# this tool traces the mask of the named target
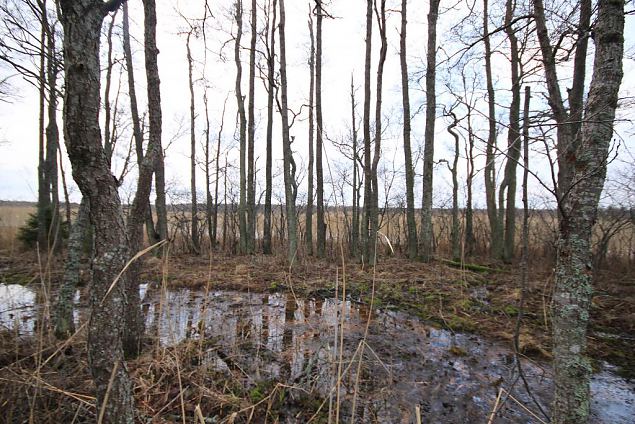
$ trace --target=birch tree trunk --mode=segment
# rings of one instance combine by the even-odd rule
[[[148,144],[152,143],[157,146],[158,151],[154,164],[155,178],[157,225],[157,231],[161,240],[168,240],[168,234],[164,158],[162,143],[162,118],[160,84],[157,57],[159,52],[156,41],[156,31],[157,21],[155,0],[143,0],[144,10],[144,46],[147,87],[149,126],[149,137]]]
[[[289,130],[287,89],[286,50],[285,25],[285,15],[284,0],[279,0],[280,14],[279,35],[280,45],[280,68],[281,90],[281,105],[282,127],[284,181],[285,189],[286,216],[288,240],[288,252],[287,256],[290,264],[293,264],[295,258],[297,253],[297,222],[295,200],[296,196],[294,171],[295,167],[293,160]]]
[[[364,208],[362,228],[363,261],[369,261],[369,256],[370,220],[371,209],[372,205],[371,148],[370,121],[371,83],[371,79],[370,70],[372,54],[372,22],[373,0],[367,0],[366,21],[365,58],[363,122],[364,152]]]
[[[309,15],[309,26],[310,38],[309,67],[310,76],[309,93],[309,113],[308,120],[309,130],[308,139],[309,143],[308,150],[308,176],[307,199],[306,212],[305,219],[306,223],[305,238],[305,246],[307,255],[313,255],[313,205],[314,183],[314,176],[313,172],[314,164],[314,103],[315,81],[315,51],[313,27],[312,13],[310,10]]]
[[[322,102],[322,27],[323,15],[322,0],[316,0],[316,11],[317,15],[316,32],[315,83],[315,97],[316,115],[317,133],[315,154],[316,168],[316,185],[317,217],[317,257],[324,257],[325,253],[326,239],[326,227],[324,203],[324,184],[322,156],[323,154],[323,125]]]
[[[359,181],[357,161],[358,163],[358,130],[356,124],[356,118],[355,109],[356,105],[355,100],[355,95],[353,75],[351,75],[351,89],[350,93],[351,101],[352,151],[352,164],[353,168],[352,187],[352,223],[350,252],[352,257],[359,258],[359,202],[360,196],[358,179]]]
[[[51,212],[51,223],[48,232],[48,243],[51,251],[56,251],[61,244],[61,224],[59,194],[57,153],[59,148],[59,129],[57,123],[57,99],[58,95],[57,86],[57,76],[58,62],[56,57],[55,36],[55,25],[47,24],[47,71],[48,103],[47,108],[48,124],[46,128],[46,164],[47,180],[50,186]]]
[[[483,25],[485,56],[486,80],[487,86],[488,108],[488,122],[489,124],[485,158],[486,162],[484,170],[485,190],[487,211],[490,228],[490,256],[498,260],[502,254],[502,238],[503,240],[502,228],[498,218],[496,203],[496,180],[495,175],[496,171],[495,156],[497,133],[496,135],[495,96],[493,84],[491,57],[492,55],[488,22],[489,18],[488,5],[489,0],[483,0]]]
[[[619,90],[623,74],[622,66],[624,45],[624,0],[599,0],[597,21],[594,28],[595,50],[593,73],[579,138],[573,157],[568,157],[566,162],[573,179],[567,194],[562,200],[560,230],[558,242],[553,314],[553,345],[555,376],[555,392],[553,410],[553,422],[557,424],[577,424],[587,422],[589,414],[589,382],[592,369],[586,354],[586,334],[592,290],[591,239],[593,226],[596,220],[599,199],[605,181],[607,162],[612,135]]]
[[[198,229],[198,207],[196,187],[196,156],[195,111],[195,101],[193,75],[193,61],[190,46],[190,38],[193,30],[189,31],[186,41],[188,69],[188,82],[190,94],[190,179],[191,201],[191,232],[192,252],[197,255],[200,254],[200,243]]]
[[[73,335],[75,329],[73,316],[74,304],[73,305],[75,291],[80,281],[80,272],[83,238],[90,224],[89,219],[89,206],[86,198],[82,197],[79,208],[78,214],[75,222],[71,224],[67,252],[64,268],[64,276],[59,289],[55,310],[56,314],[54,333],[58,339],[66,339]]]
[[[248,167],[247,172],[247,249],[248,253],[255,253],[256,216],[255,193],[255,172],[254,153],[255,131],[255,60],[256,46],[257,24],[257,7],[256,0],[252,0],[251,5],[251,31],[249,63],[249,92],[248,115],[247,148],[247,163]]]
[[[426,118],[424,138],[425,138],[423,165],[423,184],[422,207],[421,242],[421,252],[423,261],[428,261],[432,259],[434,246],[433,245],[432,205],[433,187],[434,145],[434,140],[436,109],[436,93],[435,89],[436,83],[436,28],[438,17],[438,13],[440,0],[431,0],[428,16],[428,34],[426,61]]]
[[[265,180],[266,178],[265,189],[264,222],[263,237],[263,253],[268,254],[272,253],[271,245],[272,239],[272,163],[273,112],[274,91],[275,87],[275,34],[277,5],[277,1],[273,0],[271,10],[273,16],[270,21],[268,15],[267,20],[269,35],[269,42],[267,48],[267,86],[268,90],[267,103],[266,151]]]
[[[141,167],[144,155],[143,148],[143,133],[141,127],[141,121],[139,116],[134,74],[134,70],[130,40],[128,5],[127,1],[123,3],[123,48],[127,71],[128,89],[133,130],[133,135],[135,142],[135,148],[137,159],[137,165]],[[147,201],[145,222],[146,226],[146,233],[151,244],[155,244],[160,240],[159,235],[156,231],[152,215],[152,211],[148,197]]]
[[[514,244],[516,228],[516,194],[517,180],[516,171],[518,162],[520,158],[521,143],[520,124],[520,94],[521,87],[520,60],[518,40],[512,25],[515,5],[512,0],[507,0],[504,24],[510,46],[511,84],[512,100],[510,105],[507,150],[503,181],[499,189],[499,224],[504,226],[504,235],[502,256],[503,262],[510,263],[514,255]],[[503,203],[503,198],[506,189],[506,204]],[[505,214],[503,220],[503,210]]]
[[[414,260],[417,256],[417,233],[415,217],[414,194],[414,169],[412,163],[411,140],[411,125],[408,76],[407,59],[407,0],[402,0],[401,19],[400,46],[400,54],[402,93],[403,115],[403,135],[405,176],[406,178],[406,213],[408,245],[408,257]]]
[[[247,253],[248,242],[246,208],[246,200],[247,195],[246,190],[247,181],[246,168],[246,129],[247,123],[245,111],[245,100],[242,94],[241,82],[242,80],[242,65],[240,57],[240,45],[242,37],[242,17],[243,11],[242,4],[242,0],[237,0],[235,4],[235,16],[237,27],[237,33],[234,48],[234,56],[237,73],[236,71],[235,93],[237,101],[239,120],[239,154],[240,158],[239,162],[240,184],[239,211],[239,229],[240,235],[239,239],[240,253]]]
[[[107,295],[109,286],[126,263],[129,253],[123,214],[115,179],[110,171],[102,145],[98,118],[100,106],[100,80],[99,51],[101,26],[106,13],[119,7],[121,1],[81,0],[60,0],[61,18],[64,29],[64,48],[66,92],[64,106],[66,145],[73,169],[73,176],[80,189],[91,205],[90,219],[95,231],[95,256],[92,267],[91,314],[88,326],[88,361],[95,384],[97,409],[107,423],[133,423],[134,413],[131,381],[123,358],[122,339],[124,311],[126,307],[125,276]]]
[[[376,253],[377,237],[377,233],[379,229],[379,213],[378,194],[379,190],[378,179],[378,165],[381,154],[382,122],[382,106],[383,74],[387,51],[386,20],[386,13],[385,0],[381,0],[379,10],[376,9],[377,18],[381,42],[376,81],[376,95],[374,152],[371,170],[371,204],[369,208],[369,215],[370,235],[368,241],[368,263],[372,265],[376,263],[377,251]]]

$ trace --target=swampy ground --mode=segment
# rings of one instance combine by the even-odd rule
[[[552,389],[550,362],[550,302],[554,279],[549,269],[531,269],[522,314],[519,355],[514,355],[513,342],[521,294],[518,269],[490,266],[462,266],[442,261],[426,264],[386,257],[375,269],[336,259],[302,261],[289,270],[283,259],[275,256],[228,257],[224,256],[194,257],[188,255],[147,259],[141,288],[148,335],[145,353],[127,364],[134,381],[139,422],[330,422],[383,422],[417,422],[417,414],[426,422],[521,422],[546,422]],[[42,275],[51,283],[51,298],[62,271],[57,262],[40,272],[35,256],[0,256],[0,283],[25,300],[11,311],[0,305],[0,400],[7,422],[21,422],[35,416],[37,422],[89,422],[94,420],[93,390],[85,352],[85,334],[81,331],[67,343],[56,342],[46,331],[47,299],[41,295]],[[635,414],[635,352],[635,283],[629,274],[604,271],[597,278],[589,337],[589,352],[594,361],[592,422],[629,423]],[[87,319],[86,286],[76,295],[78,326]]]

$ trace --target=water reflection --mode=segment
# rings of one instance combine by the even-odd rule
[[[260,380],[275,379],[326,396],[331,392],[339,349],[335,341],[336,331],[344,313],[343,369],[349,365],[363,337],[369,311],[365,305],[333,299],[299,299],[282,293],[266,294],[214,291],[208,293],[186,289],[162,291],[155,285],[141,285],[140,290],[148,333],[164,346],[187,342],[197,343],[198,361],[202,366],[243,379],[247,387]],[[532,411],[537,409],[518,381],[515,359],[508,347],[468,334],[458,334],[434,328],[407,314],[391,311],[374,311],[360,373],[357,377],[358,362],[354,362],[342,379],[341,394],[343,415],[349,417],[356,380],[360,382],[357,416],[361,422],[413,422],[414,405],[420,405],[425,422],[481,422],[490,412],[501,386]],[[592,422],[630,423],[635,415],[635,387],[607,369],[595,375],[592,384]],[[37,299],[34,292],[21,286],[0,285],[0,326],[22,334],[33,332]],[[552,388],[550,366],[523,360],[524,371],[535,395],[546,408],[550,404]],[[501,414],[500,422],[537,422],[517,405],[508,400]]]

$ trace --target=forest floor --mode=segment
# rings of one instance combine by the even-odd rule
[[[428,264],[395,257],[382,258],[375,269],[352,262],[342,263],[335,258],[306,260],[289,269],[283,257],[259,256],[225,256],[199,257],[184,255],[169,259],[165,276],[168,287],[204,288],[210,284],[208,289],[262,292],[289,291],[302,298],[320,297],[333,298],[338,278],[340,294],[345,279],[347,298],[365,304],[369,304],[374,281],[374,308],[404,311],[452,331],[473,333],[496,339],[512,342],[518,317],[521,292],[520,269],[512,266],[497,267],[468,264],[468,269],[450,261],[435,261]],[[622,375],[635,377],[635,352],[632,347],[635,340],[635,275],[603,270],[598,274],[591,306],[591,319],[588,338],[590,357],[620,366]],[[554,283],[552,270],[530,269],[524,303],[519,343],[522,354],[550,359],[551,341],[550,303]],[[145,279],[149,281],[161,281],[164,269],[160,260],[153,258],[145,266]]]
[[[152,257],[145,261],[143,279],[156,287],[163,282],[171,289],[187,288],[193,291],[204,290],[259,293],[286,293],[302,299],[330,299],[346,290],[346,297],[356,304],[369,306],[374,292],[373,310],[403,311],[437,327],[458,333],[472,333],[512,348],[521,295],[519,268],[513,267],[477,266],[460,267],[456,264],[440,260],[427,264],[394,257],[382,258],[375,268],[352,262],[343,263],[336,258],[302,260],[290,270],[282,256],[229,256],[214,254],[210,256],[177,255],[162,259]],[[0,402],[32,404],[32,391],[20,389],[27,387],[48,393],[48,397],[40,394],[39,404],[43,411],[50,410],[50,418],[41,420],[52,422],[61,417],[90,416],[90,396],[92,384],[86,369],[85,334],[64,345],[25,339],[19,346],[9,332],[0,332]],[[597,370],[603,361],[617,366],[617,372],[628,378],[635,378],[635,282],[634,275],[603,270],[598,274],[591,309],[591,320],[588,337],[589,353]],[[191,346],[185,344],[179,354],[161,354],[161,361],[157,361],[157,350],[146,354],[128,364],[135,378],[137,403],[147,416],[158,416],[165,408],[195,414],[196,399],[183,400],[183,394],[176,385],[166,386],[155,380],[158,374],[170,375],[189,387],[201,387],[191,356]],[[519,342],[521,355],[549,362],[551,349],[550,322],[550,306],[554,275],[551,270],[535,268],[530,270],[528,285],[525,295]],[[276,402],[281,403],[287,387],[280,384],[258,385],[240,393],[231,380],[217,380],[213,398],[227,413],[244,411],[257,404],[267,409],[255,413],[269,415]],[[5,284],[38,284],[41,269],[34,254],[4,255],[0,251],[0,281]],[[310,398],[301,398],[299,411],[319,411],[318,405]],[[61,277],[61,264],[53,261],[48,272],[54,285]],[[61,395],[73,398],[73,410],[66,410],[58,401]],[[46,379],[47,371],[49,376],[57,375],[58,380]],[[17,417],[27,412],[15,412]],[[152,422],[171,422],[167,419]]]

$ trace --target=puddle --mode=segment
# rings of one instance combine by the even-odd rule
[[[170,345],[189,340],[202,343],[201,365],[222,372],[237,371],[246,386],[252,387],[261,381],[271,380],[280,381],[327,397],[333,386],[339,347],[335,335],[341,312],[344,312],[344,342],[342,348],[342,369],[347,368],[364,335],[369,310],[363,305],[331,299],[295,299],[290,295],[214,291],[205,296],[204,292],[181,289],[162,293],[152,286],[141,285],[141,293],[148,331],[157,336],[161,344]],[[523,406],[508,398],[495,422],[535,423],[541,422],[525,411],[524,407],[541,416],[518,378],[517,365],[509,347],[473,335],[457,334],[433,328],[408,314],[392,311],[375,311],[372,317],[360,375],[357,379],[357,358],[342,379],[340,393],[342,408],[341,418],[350,422],[353,394],[358,380],[356,421],[362,422],[415,423],[415,406],[420,406],[423,422],[449,423],[486,422],[501,387],[512,394]],[[635,416],[635,384],[618,377],[607,364],[592,380],[592,423],[632,423]],[[0,325],[27,334],[33,330],[35,294],[23,286],[0,286]],[[551,369],[549,365],[522,360],[523,371],[535,397],[546,410],[550,404],[552,393]],[[295,422],[291,406],[280,422]]]

